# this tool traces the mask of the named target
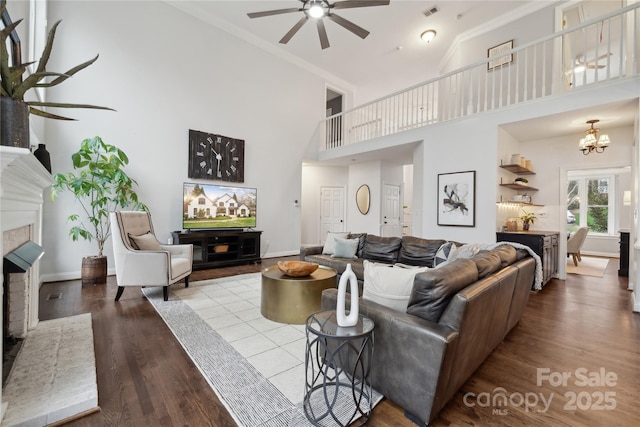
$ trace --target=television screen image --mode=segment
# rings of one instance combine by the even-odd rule
[[[252,228],[256,226],[257,188],[236,187],[195,183],[183,183],[183,229],[237,229]]]

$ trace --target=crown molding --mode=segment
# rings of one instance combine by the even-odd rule
[[[461,43],[500,28],[507,24],[515,21],[547,7],[558,2],[545,0],[543,1],[531,1],[520,7],[473,28],[457,35],[453,42],[438,65],[439,70],[441,72],[458,48]]]
[[[263,50],[289,62],[322,78],[330,82],[334,85],[339,86],[341,90],[355,92],[355,84],[344,80],[335,75],[283,50],[236,26],[213,15],[195,7],[191,3],[178,0],[162,0],[166,3],[229,34],[247,42]]]

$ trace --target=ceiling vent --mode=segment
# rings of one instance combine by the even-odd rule
[[[438,8],[434,6],[434,7],[431,8],[424,11],[423,14],[426,16],[424,17],[428,17],[438,12]]]

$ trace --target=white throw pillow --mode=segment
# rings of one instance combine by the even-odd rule
[[[365,260],[363,262],[364,270],[363,299],[370,300],[400,312],[406,312],[407,307],[416,274],[429,270],[429,267],[421,267],[405,266],[376,263]]]
[[[443,265],[452,260],[456,258],[457,248],[454,242],[447,242],[442,244],[436,253],[434,260],[434,267],[437,267]]]
[[[325,255],[332,255],[335,250],[335,238],[339,238],[346,239],[349,237],[349,232],[328,232],[323,249],[322,254]]]
[[[353,259],[357,258],[356,253],[358,248],[359,240],[358,238],[353,239],[349,239],[335,238],[335,246],[334,253],[330,256],[333,258],[346,258]]]

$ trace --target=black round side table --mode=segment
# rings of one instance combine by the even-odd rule
[[[309,316],[306,322],[305,388],[304,403],[305,414],[311,423],[317,426],[337,425],[343,427],[349,425],[356,419],[360,420],[358,426],[365,424],[370,418],[372,407],[372,389],[369,378],[374,346],[374,321],[363,315],[359,315],[357,324],[352,327],[341,327],[337,325],[336,310],[318,312]]]

